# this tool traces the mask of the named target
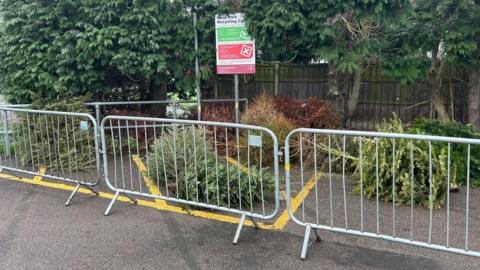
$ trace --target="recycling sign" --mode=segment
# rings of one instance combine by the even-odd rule
[[[256,72],[255,57],[255,43],[249,35],[244,24],[243,15],[242,13],[234,13],[236,14],[220,15],[215,15],[216,35],[216,48],[217,70],[217,74],[253,74]]]

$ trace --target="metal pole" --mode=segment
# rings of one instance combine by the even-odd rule
[[[240,75],[236,74],[234,76],[234,83],[235,101],[235,120],[237,124],[240,123],[240,119],[239,102],[239,76]]]
[[[101,117],[100,106],[99,104],[95,104],[95,110],[96,122],[99,127],[101,122]]]
[[[8,118],[8,112],[4,110],[3,115],[4,119],[3,124],[4,142],[4,152],[7,157],[11,156],[10,155],[10,150],[9,137]]]
[[[279,62],[275,63],[274,70],[274,95],[276,96],[278,95],[279,79],[279,63],[277,63]]]
[[[195,80],[197,99],[198,120],[201,120],[201,97],[200,82],[199,65],[198,54],[197,56],[198,48],[198,41],[197,22],[197,13],[193,11],[193,16],[194,36],[195,40],[194,44],[195,48]]]
[[[100,130],[101,118],[102,120],[101,115],[100,104],[95,104],[95,117],[97,125],[97,135],[99,141],[100,139]]]

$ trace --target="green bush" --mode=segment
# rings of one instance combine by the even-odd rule
[[[410,140],[398,139],[395,140],[395,153],[393,150],[393,139],[379,139],[378,167],[379,183],[378,197],[386,202],[391,202],[393,198],[393,171],[395,171],[395,198],[396,204],[410,204],[411,196],[412,171],[411,160],[411,145]],[[429,207],[430,203],[429,196],[429,178],[430,174],[429,159],[429,146],[428,142],[420,141],[413,141],[413,153],[414,157],[413,166],[413,191],[414,203]],[[445,148],[436,148],[432,147],[432,202],[434,208],[439,208],[444,205],[445,195],[448,191],[447,182],[447,153]],[[363,187],[365,196],[369,198],[376,197],[376,144],[375,139],[364,138],[362,142],[363,148]],[[402,123],[398,118],[394,117],[390,122],[385,122],[383,126],[377,130],[381,132],[398,133],[405,133],[406,131]],[[354,173],[359,180],[361,164],[360,159],[354,159],[355,171]],[[456,172],[453,167],[451,173],[453,180],[456,176]],[[360,179],[355,190],[360,192]],[[393,164],[393,152],[395,155],[395,164]]]
[[[480,134],[472,126],[456,122],[443,123],[437,120],[432,120],[424,118],[416,120],[408,131],[408,133],[415,134],[423,134],[443,136],[454,137],[458,137],[480,139]],[[451,143],[451,166],[457,171],[457,177],[453,183],[464,184],[466,183],[467,175],[467,145],[463,144],[455,144]],[[480,146],[476,145],[471,145],[470,176],[470,184],[477,187],[480,183]],[[432,145],[434,152],[444,152],[448,151],[448,143],[433,142]]]
[[[238,188],[240,179],[242,207],[249,207],[251,198],[253,206],[261,201],[260,179],[262,181],[263,193],[274,191],[274,179],[272,175],[266,172],[266,167],[261,172],[255,167],[251,167],[249,174],[244,167],[238,174],[238,165],[230,163],[220,155],[215,159],[215,150],[205,136],[205,128],[195,128],[191,126],[175,126],[167,129],[150,145],[150,151],[147,164],[150,177],[161,185],[165,184],[165,175],[168,183],[169,192],[172,192],[182,199],[197,200],[201,202],[207,202],[207,194],[210,203],[233,207],[239,207],[239,192]],[[249,184],[252,188],[252,195],[250,199]],[[217,190],[219,190],[219,198],[217,198]],[[230,193],[230,205],[228,198]]]

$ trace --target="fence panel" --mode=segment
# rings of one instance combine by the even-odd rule
[[[298,129],[291,132],[286,139],[286,188],[287,208],[293,220],[298,224],[305,227],[305,236],[300,258],[305,259],[311,230],[318,229],[380,239],[466,255],[480,256],[480,222],[477,217],[480,213],[480,191],[473,187],[479,184],[478,152],[480,153],[480,140],[460,138],[390,133],[310,129]],[[303,202],[292,204],[291,199],[292,190],[301,192]],[[456,191],[460,186],[458,193],[450,193],[451,189]]]
[[[106,116],[101,123],[101,131],[105,177],[107,185],[115,192],[115,196],[106,210],[105,215],[108,215],[119,194],[125,195],[135,202],[131,195],[155,199],[160,203],[170,203],[211,209],[241,215],[241,220],[233,243],[237,243],[241,229],[246,218],[266,220],[273,218],[279,210],[278,145],[276,136],[268,129],[261,127],[227,123],[123,116]]]
[[[80,187],[85,187],[95,194],[99,194],[91,188],[97,185],[100,179],[100,157],[96,123],[93,117],[88,114],[81,113],[35,110],[10,107],[0,107],[0,125],[2,129],[2,150],[0,154],[0,170],[18,174],[24,174],[38,176],[60,181],[75,183],[76,187],[67,200],[65,205],[68,206]]]
[[[432,106],[429,85],[424,81],[419,81],[409,85],[403,84],[398,80],[384,75],[379,67],[371,66],[366,69],[362,77],[359,99],[355,112],[351,117],[345,118],[344,128],[360,130],[373,130],[386,119],[390,119],[394,112],[405,122],[410,122],[419,117],[436,117]],[[272,95],[287,96],[305,100],[311,97],[317,97],[321,99],[328,99],[328,64],[280,64],[278,69],[274,64],[258,64],[256,74],[243,76],[240,85],[240,93],[244,98],[252,99],[264,92]],[[466,99],[467,83],[466,75],[463,70],[448,70],[445,74],[441,92],[449,113],[455,121],[467,121]],[[217,78],[218,96],[227,98],[232,96],[233,82],[233,77],[229,75],[222,75]],[[342,115],[352,90],[351,78],[347,76],[339,76],[340,89],[345,96],[340,102],[344,105],[337,108]]]

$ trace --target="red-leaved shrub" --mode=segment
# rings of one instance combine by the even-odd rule
[[[208,133],[208,137],[214,144],[216,138],[216,148],[218,155],[224,156],[226,147],[228,143],[228,156],[235,156],[236,152],[235,141],[236,143],[236,132],[234,128],[215,127],[206,125],[206,132]],[[202,109],[202,121],[222,122],[231,123],[235,123],[235,116],[234,107],[232,104],[220,103],[206,104]],[[196,120],[198,119],[198,113],[196,107],[190,111],[191,119]]]
[[[235,121],[234,107],[233,104],[217,103],[212,104],[208,104],[202,107],[202,121],[225,122],[230,123],[234,123]],[[190,111],[191,119],[196,120],[198,119],[198,112],[196,107]]]
[[[297,126],[307,128],[317,128],[321,129],[326,128],[337,128],[340,124],[340,116],[335,111],[331,104],[316,97],[312,97],[305,101],[285,96],[278,96],[274,98],[275,109],[282,113]]]

